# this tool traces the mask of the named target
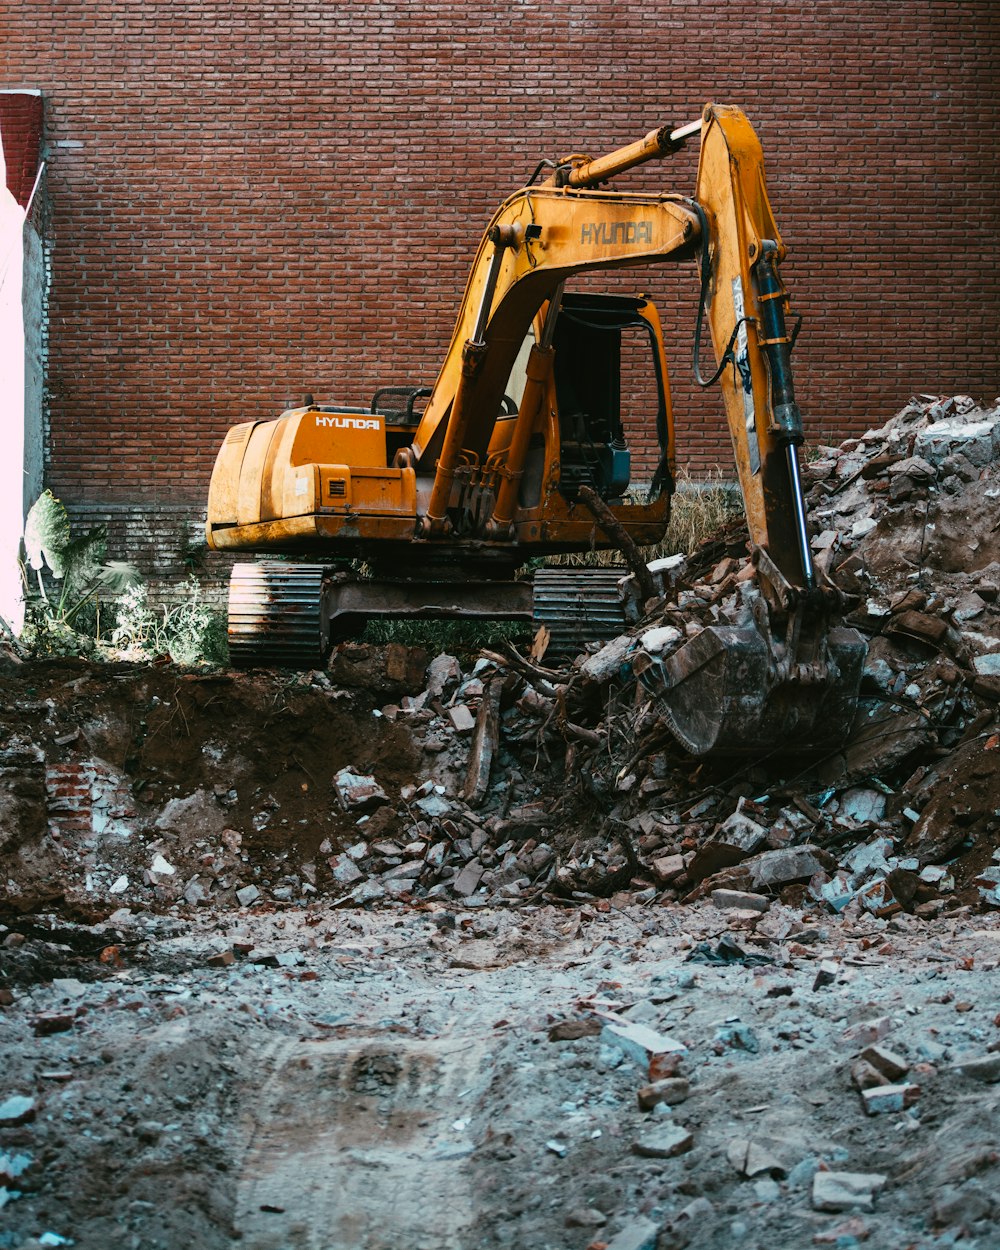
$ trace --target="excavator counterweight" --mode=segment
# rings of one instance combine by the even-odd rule
[[[812,565],[798,456],[804,433],[792,378],[788,302],[779,267],[785,253],[769,204],[758,137],[738,108],[709,104],[697,124],[651,131],[641,140],[599,158],[576,154],[549,163],[546,181],[517,190],[500,206],[478,246],[449,348],[433,386],[383,387],[366,407],[314,403],[228,430],[210,485],[207,533],[211,547],[269,557],[234,570],[229,613],[234,656],[239,663],[318,664],[334,641],[357,632],[370,617],[485,616],[557,624],[564,644],[616,636],[626,625],[618,575],[570,570],[548,569],[533,588],[518,572],[532,558],[589,549],[657,543],[667,528],[675,470],[674,418],[660,317],[648,296],[601,295],[575,280],[594,273],[694,262],[700,273],[700,307],[694,335],[696,379],[721,390],[749,530],[755,577],[744,586],[741,620],[708,628],[669,657],[649,657],[635,669],[660,694],[666,717],[681,743],[697,755],[782,743],[826,745],[845,734],[855,705],[865,651],[861,637],[841,624],[842,598]],[[701,145],[695,195],[607,189],[617,175],[675,152],[697,132]],[[635,502],[628,437],[640,421],[655,428],[660,458],[646,502]],[[700,335],[707,319],[717,366],[709,379],[702,377]],[[638,361],[644,378],[640,401],[622,378]],[[346,563],[361,560],[371,573],[363,580]]]

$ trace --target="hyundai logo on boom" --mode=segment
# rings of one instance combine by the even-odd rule
[[[316,426],[327,428],[363,430],[381,430],[381,425],[379,419],[332,416],[316,416]]]
[[[581,224],[580,244],[605,245],[640,243],[652,244],[652,221],[641,221],[639,222],[598,222]]]

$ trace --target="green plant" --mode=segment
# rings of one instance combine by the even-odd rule
[[[225,664],[228,658],[225,622],[220,614],[205,602],[198,581],[191,575],[187,580],[185,597],[179,602],[158,607],[150,604],[148,587],[142,584],[131,587],[122,596],[117,606],[117,624],[111,636],[111,646],[134,659],[154,658],[167,654],[176,663],[186,666]]]
[[[25,562],[22,566],[26,605],[27,642],[35,650],[61,652],[93,649],[92,635],[99,632],[100,599],[118,594],[139,580],[138,571],[124,561],[106,561],[106,531],[101,525],[79,536],[72,535],[70,519],[63,504],[47,489],[33,504],[26,518],[23,536]]]
[[[493,648],[508,640],[518,642],[531,638],[531,627],[528,623],[513,621],[494,621],[486,619],[444,620],[405,620],[375,619],[369,621],[358,640],[380,646],[394,642],[412,646],[422,646],[435,651],[445,650],[473,654],[485,647]]]

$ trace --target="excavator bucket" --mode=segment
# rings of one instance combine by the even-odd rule
[[[644,684],[659,695],[659,708],[668,726],[682,745],[694,755],[753,755],[775,750],[798,754],[828,751],[844,740],[853,722],[867,644],[854,629],[833,627],[823,639],[821,659],[789,666],[757,628],[749,626],[709,626],[667,659],[653,662],[640,676]]]

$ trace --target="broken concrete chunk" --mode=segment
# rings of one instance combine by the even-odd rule
[[[12,1127],[30,1122],[36,1117],[36,1104],[33,1098],[20,1095],[13,1095],[0,1104],[0,1128]]]
[[[477,858],[473,858],[462,868],[451,884],[452,891],[457,894],[464,897],[473,896],[479,885],[486,867]]]
[[[920,1095],[920,1088],[913,1084],[906,1083],[894,1085],[879,1085],[862,1090],[862,1101],[866,1115],[872,1115],[899,1112],[914,1104]]]
[[[382,874],[382,881],[387,882],[397,880],[412,880],[419,877],[425,866],[425,861],[421,858],[404,862],[389,869]]]
[[[669,883],[682,875],[685,871],[685,864],[683,856],[678,854],[657,858],[652,861],[652,868],[658,879],[665,883]]]
[[[959,417],[940,421],[918,432],[914,446],[914,453],[938,465],[949,455],[960,453],[974,466],[983,467],[1000,458],[1000,417],[992,416],[988,419],[977,421],[967,421]]]
[[[640,644],[643,650],[650,654],[658,654],[667,649],[671,648],[682,640],[684,636],[680,630],[673,626],[661,626],[645,631],[640,638]]]
[[[629,1059],[646,1070],[651,1081],[662,1079],[673,1074],[679,1056],[683,1055],[687,1049],[685,1045],[642,1024],[623,1021],[613,1021],[605,1024],[601,1035],[602,1041],[624,1052]]]
[[[737,810],[718,826],[713,836],[713,841],[736,847],[748,854],[756,850],[767,838],[768,830],[763,826],[749,817],[741,810]]]
[[[693,1134],[687,1129],[677,1124],[668,1124],[643,1135],[633,1143],[633,1151],[640,1156],[654,1158],[670,1158],[690,1151],[694,1143]]]
[[[958,1074],[983,1083],[994,1083],[1000,1080],[1000,1052],[980,1057],[968,1059],[954,1065],[954,1069]]]
[[[728,1161],[740,1175],[750,1178],[765,1174],[777,1179],[783,1179],[787,1176],[789,1169],[787,1161],[782,1156],[788,1152],[788,1143],[762,1139],[734,1139],[729,1142],[726,1152]]]
[[[466,704],[460,703],[448,708],[448,715],[453,727],[457,733],[471,733],[476,723],[475,718]]]
[[[627,1223],[605,1246],[605,1250],[656,1250],[662,1225],[641,1217]]]
[[[859,824],[877,823],[884,816],[886,807],[886,796],[875,790],[864,787],[857,787],[844,792],[840,799],[840,816]]]
[[[367,811],[387,803],[389,798],[373,776],[361,774],[349,767],[344,767],[335,774],[333,784],[339,801],[345,811]]]
[[[841,1035],[840,1042],[843,1048],[862,1048],[870,1046],[879,1041],[891,1032],[893,1025],[891,1018],[887,1016],[883,1016],[859,1022],[845,1029]]]
[[[766,912],[771,904],[771,899],[763,895],[727,889],[716,889],[711,891],[711,898],[715,907],[722,910],[737,909],[754,912]]]
[[[364,874],[350,856],[345,854],[331,857],[327,862],[334,881],[341,885],[350,885],[360,880]]]
[[[624,634],[604,645],[596,654],[589,657],[581,666],[580,671],[585,678],[594,682],[605,682],[617,676],[635,641],[630,634]]]
[[[884,1174],[819,1171],[813,1177],[812,1204],[815,1210],[834,1212],[853,1209],[874,1210],[875,1195],[886,1185],[887,1178]]]
[[[249,906],[259,898],[260,892],[258,888],[252,884],[242,887],[236,891],[236,898],[242,906]]]
[[[413,806],[421,812],[424,816],[432,818],[444,816],[451,811],[451,803],[441,795],[432,793],[416,800]]]
[[[428,666],[426,672],[426,692],[430,699],[439,700],[459,683],[462,676],[461,667],[456,657],[444,653],[435,657]]]
[[[212,837],[221,833],[227,825],[227,816],[213,794],[201,788],[187,796],[170,800],[161,811],[155,822],[155,827],[164,830],[175,830],[188,836]]]
[[[829,854],[816,846],[808,843],[795,847],[789,847],[763,852],[744,862],[743,867],[749,870],[753,884],[756,888],[781,886],[796,881],[806,881],[818,872],[833,871],[836,867],[836,862]]]

